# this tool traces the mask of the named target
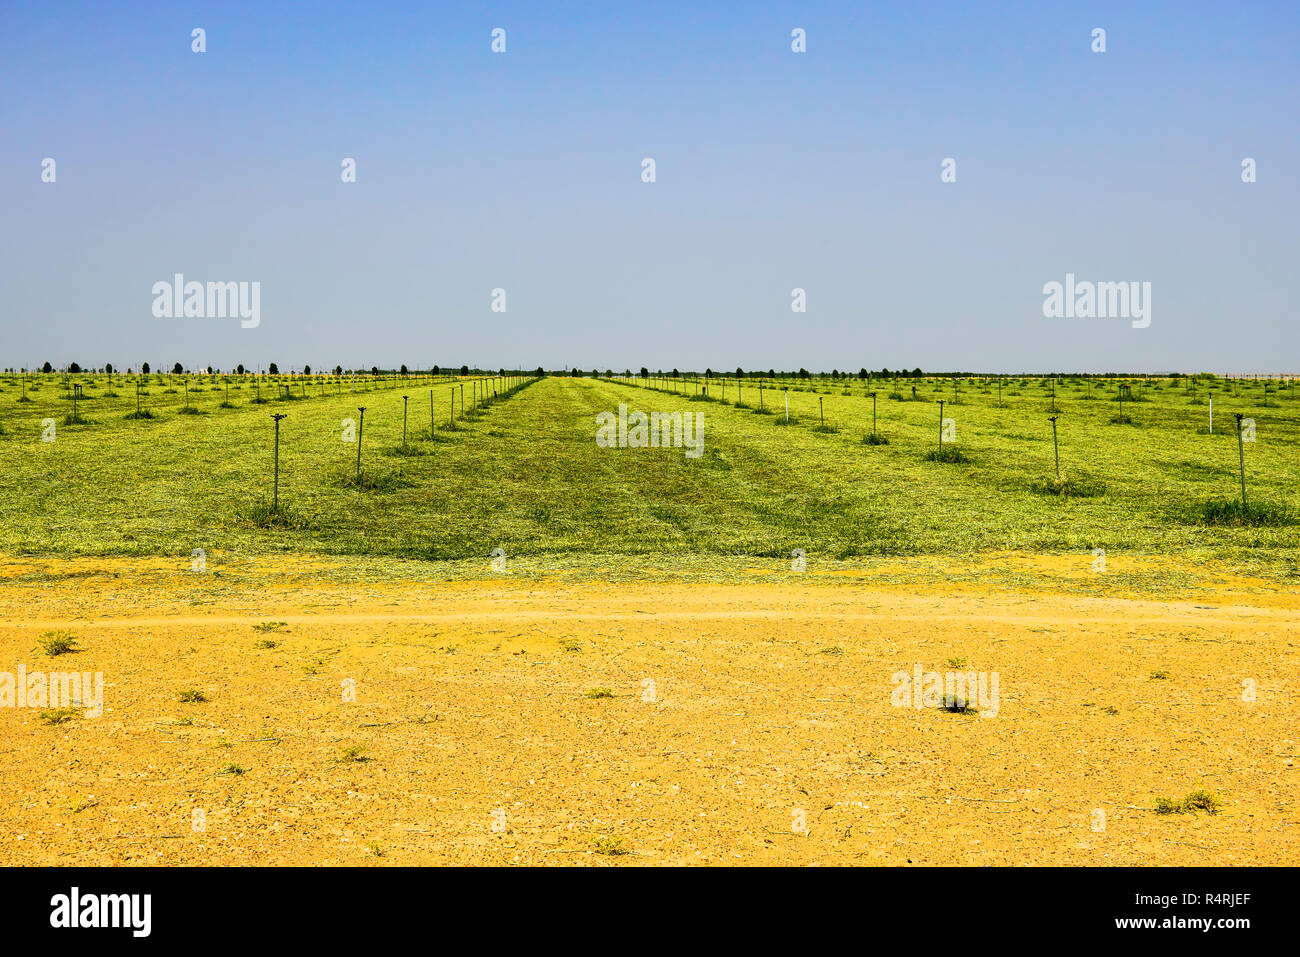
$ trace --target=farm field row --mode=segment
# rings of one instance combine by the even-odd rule
[[[0,376],[0,424],[6,432],[22,433],[52,416],[58,424],[116,428],[122,421],[149,420],[181,414],[205,415],[260,408],[269,414],[284,404],[312,399],[345,398],[361,405],[369,395],[387,393],[436,394],[439,418],[450,416],[450,403],[454,401],[459,412],[462,388],[466,408],[471,408],[475,396],[491,395],[494,389],[503,391],[529,377],[423,375],[404,378],[393,376],[311,376],[150,374],[146,375],[52,374]],[[85,423],[64,421],[73,415],[87,419]]]
[[[132,422],[89,411],[90,425],[57,425],[57,441],[41,442],[38,407],[22,429],[9,404],[0,453],[0,551],[18,553],[172,555],[283,552],[394,556],[486,567],[494,548],[537,567],[595,556],[658,556],[667,567],[690,556],[786,559],[798,548],[812,561],[838,562],[897,555],[1016,551],[1073,553],[1090,562],[1093,550],[1189,557],[1286,577],[1296,576],[1300,527],[1284,516],[1300,507],[1300,404],[1286,399],[1251,409],[1257,440],[1244,446],[1249,495],[1284,512],[1283,520],[1254,525],[1212,524],[1197,512],[1201,505],[1239,496],[1238,447],[1226,399],[1216,435],[1203,434],[1206,411],[1175,390],[1148,389],[1149,400],[1128,404],[1133,424],[1113,424],[1116,402],[1057,397],[1061,471],[1084,495],[1053,495],[1053,440],[1045,398],[968,394],[943,414],[952,421],[948,445],[967,461],[927,461],[940,433],[937,403],[876,399],[876,429],[888,444],[864,444],[873,422],[870,397],[789,393],[793,423],[746,408],[607,380],[548,376],[447,428],[451,386],[410,389],[406,447],[402,447],[403,389],[332,395]],[[673,448],[601,448],[595,441],[598,413],[617,413],[621,403],[633,410],[700,413],[703,443],[698,459]],[[274,432],[270,411],[288,413],[281,425],[279,494],[284,520],[264,521],[272,489]],[[363,403],[362,482],[356,482],[357,443],[344,440]],[[435,439],[428,440],[429,391],[434,391]],[[783,403],[784,396],[768,390],[764,405]]]

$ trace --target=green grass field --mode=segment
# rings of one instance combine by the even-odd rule
[[[760,389],[748,379],[738,400],[735,378],[710,383],[706,402],[695,381],[655,388],[615,380],[553,376],[530,382],[473,413],[466,383],[466,417],[447,430],[456,382],[395,382],[355,395],[348,380],[288,380],[292,400],[272,380],[234,379],[149,376],[141,404],[153,418],[127,419],[136,407],[135,378],[103,375],[0,376],[0,551],[23,554],[184,555],[197,548],[254,554],[294,551],[436,559],[484,558],[497,546],[514,556],[614,555],[787,557],[796,548],[831,558],[1008,550],[1192,555],[1291,576],[1300,557],[1300,399],[1286,384],[1253,382],[1130,380],[1136,401],[1118,403],[1116,381],[1062,379],[1055,396],[1064,495],[1054,481],[1050,383],[1045,379],[961,380],[875,380],[879,444],[863,442],[872,429],[872,402],[861,380],[795,380],[787,426],[781,388],[764,387],[762,405],[778,414],[756,414]],[[597,412],[616,411],[621,401],[642,410],[702,412],[704,452],[692,460],[679,449],[605,449],[594,443]],[[1244,517],[1229,504],[1240,497],[1234,411],[1254,419],[1256,442],[1244,444],[1249,514]],[[265,521],[272,485],[273,413],[281,413],[280,518]],[[968,461],[927,461],[939,442],[939,398],[956,431],[945,447]],[[343,418],[354,418],[365,404],[361,482],[356,481],[357,444],[343,441]],[[403,394],[409,395],[408,447],[402,451]],[[1206,434],[1210,387],[1214,391],[1215,435]],[[433,392],[437,428],[429,440],[429,391]],[[84,388],[74,418],[71,385]]]

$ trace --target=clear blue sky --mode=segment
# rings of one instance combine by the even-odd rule
[[[854,369],[1300,371],[1297,287],[1300,226],[1300,5],[1289,3],[1038,3],[1018,3],[113,3],[0,4],[0,366],[40,363],[328,366],[427,365]],[[261,324],[153,317],[151,286],[179,272],[193,280],[261,281]],[[1152,282],[1152,322],[1044,318],[1042,286],[1070,272],[1082,279]],[[340,182],[342,158],[357,159],[358,183]],[[807,289],[807,313],[790,312],[791,288]],[[1241,183],[1242,158],[1257,159],[1258,183]],[[807,54],[790,52],[792,28],[807,30]],[[641,183],[641,158],[656,159],[658,182]],[[957,159],[957,183],[939,182],[944,157]],[[507,30],[507,53],[489,51],[492,28]],[[1107,53],[1090,51],[1092,28],[1107,29]],[[190,52],[192,28],[206,29],[207,53]],[[42,158],[56,159],[57,183],[41,183]],[[507,290],[507,313],[489,310],[493,288]]]

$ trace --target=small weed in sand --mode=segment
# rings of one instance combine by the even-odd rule
[[[42,710],[38,715],[39,720],[43,723],[50,726],[58,726],[73,720],[79,715],[77,709],[66,708],[68,709],[52,709]]]
[[[596,687],[588,690],[584,696],[589,699],[614,698],[615,695],[611,688],[603,687]]]
[[[1209,814],[1216,814],[1223,806],[1223,802],[1214,794],[1202,789],[1198,789],[1188,793],[1182,800],[1171,799],[1162,797],[1156,799],[1152,810],[1161,815],[1192,813],[1199,811],[1204,811]]]
[[[64,630],[44,632],[38,639],[42,652],[46,655],[52,657],[77,651],[75,636],[71,632]]]
[[[945,696],[941,698],[938,705],[938,709],[949,713],[967,715],[978,713],[978,709],[963,698],[958,696],[950,697]]]
[[[596,836],[592,841],[594,849],[597,854],[608,856],[622,856],[631,852],[624,846],[624,840],[620,837]]]
[[[178,700],[183,703],[203,703],[208,701],[207,697],[201,690],[195,689],[185,689],[177,693]]]

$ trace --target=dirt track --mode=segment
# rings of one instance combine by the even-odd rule
[[[413,587],[382,580],[314,581],[309,561],[293,559],[291,580],[272,569],[203,590],[147,560],[0,561],[0,670],[103,672],[104,715],[48,726],[35,708],[0,708],[1,863],[350,863],[1299,864],[1300,597],[1268,583],[1241,582],[1176,599],[844,580],[781,584],[607,583],[497,579]],[[999,675],[995,717],[893,705],[891,675],[953,668]],[[1152,803],[1200,788],[1216,792],[1226,805],[1219,814],[1154,814]],[[75,632],[81,651],[51,659],[38,652],[38,635],[59,627]],[[182,689],[201,689],[206,703],[180,703]],[[340,760],[356,745],[363,760]]]

